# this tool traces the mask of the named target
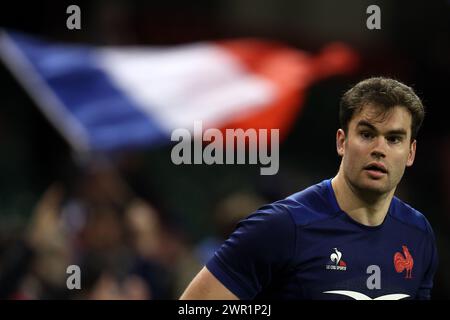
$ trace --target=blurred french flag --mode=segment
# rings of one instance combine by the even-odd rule
[[[42,111],[76,151],[112,151],[140,147],[151,147],[170,144],[171,131],[178,128],[186,128],[192,131],[194,121],[202,121],[204,129],[211,127],[222,129],[231,128],[280,129],[280,137],[286,136],[302,107],[306,91],[315,82],[326,77],[353,71],[357,64],[357,54],[349,47],[340,43],[332,43],[315,55],[274,42],[257,39],[241,39],[226,41],[204,42],[168,47],[138,46],[134,47],[100,47],[57,43],[48,41],[18,32],[2,31],[0,37],[0,57],[33,98]]]

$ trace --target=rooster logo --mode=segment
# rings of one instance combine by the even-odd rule
[[[412,271],[414,263],[414,261],[406,245],[401,246],[403,250],[403,254],[399,252],[396,252],[394,256],[394,263],[395,269],[397,273],[401,273],[405,270],[406,270],[406,274],[405,279],[412,279]]]
[[[346,267],[346,263],[342,260],[341,261],[342,254],[337,248],[333,248],[334,251],[335,252],[330,255],[330,260],[336,264],[336,266]]]

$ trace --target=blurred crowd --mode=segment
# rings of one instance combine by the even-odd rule
[[[127,185],[113,166],[103,163],[95,163],[88,166],[79,173],[71,186],[59,181],[49,186],[36,205],[26,227],[9,244],[2,244],[3,249],[0,258],[0,299],[106,299],[110,300],[177,299],[192,278],[231,232],[238,221],[262,205],[263,200],[251,194],[239,193],[231,195],[218,204],[211,218],[212,222],[216,227],[216,233],[194,244],[187,236],[165,221],[163,214],[153,207],[151,203],[137,196]],[[79,265],[81,273],[81,289],[68,289],[66,282],[69,276],[66,269],[71,265]]]
[[[244,37],[257,37],[282,41],[301,49],[314,52],[330,41],[344,41],[361,52],[362,69],[355,79],[332,79],[312,87],[305,99],[305,108],[282,148],[280,172],[272,180],[256,181],[260,177],[246,173],[241,167],[225,170],[215,167],[199,172],[192,168],[184,168],[183,174],[170,164],[158,165],[158,153],[152,154],[155,163],[135,167],[134,174],[144,176],[137,189],[116,166],[104,161],[94,161],[68,170],[66,178],[56,172],[66,164],[59,157],[68,153],[66,145],[58,146],[60,137],[38,111],[37,107],[4,66],[0,63],[0,83],[2,102],[0,119],[0,299],[173,299],[178,297],[192,278],[232,230],[237,221],[265,203],[274,201],[334,174],[338,164],[334,140],[337,124],[338,99],[350,83],[367,76],[378,75],[394,76],[414,86],[426,104],[427,114],[420,136],[415,164],[404,178],[397,193],[401,198],[425,213],[435,230],[440,257],[440,265],[435,281],[434,297],[450,297],[450,275],[447,271],[450,265],[450,137],[446,114],[450,53],[450,6],[448,0],[413,2],[381,1],[383,29],[374,31],[365,28],[366,8],[372,2],[354,1],[349,5],[327,0],[311,1],[288,0],[284,1],[208,1],[188,2],[180,0],[160,1],[121,0],[107,1],[77,1],[82,9],[82,30],[69,32],[65,25],[67,1],[5,1],[0,12],[0,26],[64,41],[101,45],[169,45]],[[81,271],[81,290],[67,290],[67,268],[77,264]],[[140,191],[150,187],[150,178],[171,185],[152,197]],[[259,195],[245,191],[223,192],[242,187],[243,182],[254,185],[266,183]],[[216,227],[193,240],[191,225]],[[171,212],[160,203],[170,201],[180,213]],[[43,193],[41,184],[55,178]],[[28,209],[30,203],[35,203],[33,211]],[[34,201],[35,194],[40,194],[38,201]],[[243,178],[230,182],[236,176]]]

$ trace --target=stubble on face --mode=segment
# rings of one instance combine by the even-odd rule
[[[361,108],[359,112],[355,114],[349,124],[348,132],[345,138],[345,152],[343,158],[343,173],[348,186],[356,193],[375,196],[392,193],[402,178],[411,148],[411,115],[405,107],[397,106],[387,111],[378,106],[368,105]]]

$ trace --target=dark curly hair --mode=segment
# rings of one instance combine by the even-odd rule
[[[364,80],[358,83],[346,92],[341,99],[340,104],[339,117],[341,128],[347,133],[349,123],[355,113],[360,111],[365,105],[372,104],[382,107],[385,112],[396,106],[403,106],[409,111],[412,117],[411,132],[411,142],[416,138],[423,121],[425,113],[424,107],[420,99],[415,93],[412,88],[396,80],[382,77],[373,77]]]

